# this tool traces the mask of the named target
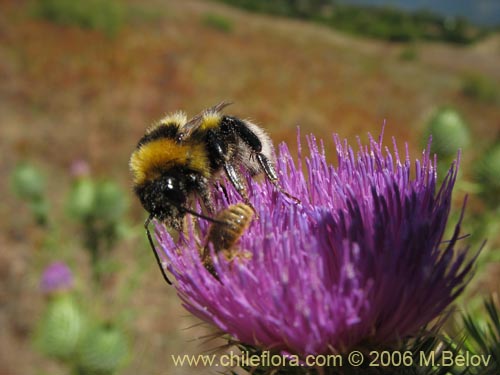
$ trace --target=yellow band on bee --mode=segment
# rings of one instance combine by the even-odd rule
[[[200,124],[200,129],[204,130],[216,128],[220,125],[221,117],[220,113],[214,112],[208,112],[204,114],[203,113],[203,117],[201,125]]]
[[[163,171],[170,169],[176,166],[184,167],[208,176],[210,172],[208,168],[209,163],[203,143],[191,144],[179,144],[174,140],[166,138],[161,138],[145,144],[133,152],[130,161],[130,168],[133,174],[134,184],[140,185],[149,180],[154,179],[159,177]]]
[[[158,121],[154,123],[146,130],[146,134],[150,134],[151,133],[158,128],[169,124],[173,124],[177,125],[177,127],[181,126],[187,122],[187,117],[185,113],[181,111],[179,111],[174,113],[166,115],[165,117]]]

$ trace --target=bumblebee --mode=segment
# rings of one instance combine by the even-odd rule
[[[220,211],[215,218],[217,221],[210,226],[206,240],[206,244],[203,250],[202,257],[202,261],[206,269],[217,278],[210,254],[209,244],[212,243],[215,251],[218,252],[223,251],[228,260],[232,260],[238,257],[246,257],[245,253],[236,251],[234,247],[238,240],[249,227],[254,216],[254,211],[249,205],[242,203],[238,203],[230,206],[225,209]]]
[[[186,213],[214,222],[211,216],[214,212],[211,187],[223,172],[242,198],[243,202],[251,207],[242,173],[246,172],[253,176],[262,172],[277,189],[292,199],[297,200],[281,188],[274,165],[274,151],[271,140],[261,128],[249,121],[222,114],[222,110],[231,103],[223,102],[205,110],[188,121],[185,113],[179,112],[167,116],[151,126],[140,140],[130,159],[130,167],[133,177],[133,189],[149,215],[144,224],[148,238],[164,278],[170,284],[155,249],[149,229],[149,223],[154,218],[177,230],[182,230],[183,219]],[[209,216],[199,213],[190,208],[195,198],[200,198]]]

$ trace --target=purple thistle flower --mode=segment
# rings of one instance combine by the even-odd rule
[[[85,159],[75,159],[71,164],[70,168],[70,172],[71,176],[77,179],[89,176],[90,174],[90,167],[88,163]]]
[[[237,249],[251,253],[251,259],[228,261],[223,254],[212,251],[217,279],[203,266],[200,256],[210,223],[200,220],[175,242],[162,225],[156,225],[157,237],[163,249],[168,270],[175,276],[177,292],[185,308],[204,321],[210,322],[242,343],[261,348],[301,355],[341,352],[366,344],[387,345],[414,334],[440,314],[461,292],[469,278],[473,260],[466,260],[467,249],[455,250],[461,218],[450,241],[442,242],[450,207],[452,191],[457,173],[457,163],[451,166],[441,188],[436,188],[436,161],[430,158],[430,146],[415,163],[413,172],[407,149],[405,159],[401,160],[395,144],[392,152],[370,137],[368,146],[360,144],[357,153],[336,135],[334,139],[338,161],[337,167],[327,164],[324,145],[311,136],[307,139],[310,152],[303,173],[300,143],[298,165],[294,163],[285,144],[281,144],[278,165],[282,187],[302,201],[298,205],[278,192],[268,181],[259,184],[248,178],[250,199],[259,216],[241,237]],[[227,194],[220,189],[215,193],[217,209],[242,201],[230,184],[226,184]]]
[[[74,282],[73,274],[71,270],[64,262],[56,261],[47,266],[44,271],[41,278],[40,283],[40,287],[41,291],[45,294],[51,294],[55,292],[72,289]]]

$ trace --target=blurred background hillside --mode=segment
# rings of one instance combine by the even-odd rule
[[[148,247],[142,226],[145,214],[132,192],[127,160],[148,125],[170,111],[185,110],[190,116],[225,99],[235,102],[226,112],[255,121],[267,130],[276,145],[285,140],[295,152],[297,127],[326,141],[328,157],[335,162],[330,140],[334,132],[354,143],[357,136],[366,141],[368,132],[378,135],[385,124],[385,144],[395,137],[402,151],[406,140],[412,157],[419,155],[430,131],[438,137],[440,120],[445,122],[442,139],[442,160],[448,163],[459,147],[463,149],[461,175],[455,195],[457,206],[451,220],[456,220],[463,195],[469,194],[465,232],[473,233],[468,243],[477,250],[483,238],[488,240],[479,260],[477,274],[459,303],[473,309],[480,305],[479,296],[499,292],[500,270],[499,260],[500,116],[500,9],[490,1],[474,2],[491,8],[482,17],[461,18],[437,9],[421,8],[412,14],[399,10],[397,1],[388,1],[390,7],[357,7],[345,1],[232,1],[90,0],[86,1],[52,0],[24,1],[0,0],[0,168],[2,175],[0,210],[0,375],[43,374],[68,374],[68,358],[53,359],[36,337],[48,303],[40,291],[39,280],[46,265],[56,260],[67,262],[76,277],[75,297],[100,327],[110,328],[127,338],[118,367],[119,374],[183,374],[206,373],[206,368],[173,368],[170,354],[202,353],[223,343],[206,339],[213,332],[183,310],[173,288],[165,286]]]

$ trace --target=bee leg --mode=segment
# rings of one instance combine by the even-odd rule
[[[204,183],[202,187],[198,190],[199,192],[204,205],[209,214],[211,215],[215,214],[215,208],[213,200],[212,192],[210,188],[207,187],[208,183]]]
[[[224,169],[230,181],[235,188],[243,199],[244,203],[251,207],[254,212],[256,213],[255,209],[249,200],[246,187],[243,183],[240,175],[234,167],[230,163],[224,162]]]
[[[220,280],[216,271],[214,265],[210,256],[210,251],[209,244],[207,241],[207,243],[203,249],[203,251],[201,255],[202,261],[203,264],[206,270],[219,281],[221,281]]]
[[[278,181],[278,177],[273,165],[265,155],[261,153],[255,153],[260,166],[272,184],[283,194],[297,203],[300,203],[300,199],[292,195],[282,188]]]
[[[271,161],[262,153],[263,147],[262,141],[256,133],[245,122],[235,118],[226,118],[227,126],[231,125],[238,136],[252,151],[254,155],[256,155],[260,167],[267,177],[276,188],[278,190],[286,196],[298,203],[301,201],[283,189],[279,184],[277,174]]]
[[[163,277],[166,282],[170,285],[172,285],[172,283],[167,276],[162,264],[162,262],[156,250],[151,234],[149,230],[149,225],[154,216],[150,215],[146,220],[144,224],[144,225],[150,245],[154,255]]]

